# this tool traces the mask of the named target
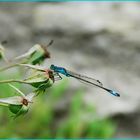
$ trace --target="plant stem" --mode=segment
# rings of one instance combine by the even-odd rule
[[[0,72],[1,72],[8,69],[18,66],[20,66],[20,64],[23,64],[27,61],[20,61],[22,62],[13,63],[1,68],[0,67]]]
[[[1,68],[0,67],[0,72],[1,72],[8,69],[19,65],[19,63],[15,63]]]
[[[11,79],[7,79],[9,80],[2,80],[1,79],[0,84],[7,83],[11,83],[15,82],[19,83],[30,84],[28,82],[21,80]]]
[[[0,103],[0,106],[3,106],[8,107],[8,104]]]
[[[9,61],[5,55],[3,55],[3,59],[8,65],[9,63]]]

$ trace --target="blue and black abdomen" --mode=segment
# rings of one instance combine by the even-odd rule
[[[103,89],[110,93],[111,94],[117,97],[121,97],[119,96],[121,95],[113,90],[103,87],[102,83],[98,80],[85,76],[83,76],[79,74],[77,74],[73,72],[69,71],[62,67],[59,67],[52,65],[51,64],[50,69],[57,73],[63,74],[64,75],[68,77],[73,77],[82,81],[86,83],[88,83]]]

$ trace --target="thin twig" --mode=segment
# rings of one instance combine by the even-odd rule
[[[30,83],[22,80],[11,79],[7,79],[9,80],[2,80],[1,79],[0,84],[7,83],[11,83],[15,82],[20,83],[28,84]]]
[[[19,65],[19,63],[15,63],[1,68],[0,67],[0,72],[1,72],[8,69],[15,67]]]

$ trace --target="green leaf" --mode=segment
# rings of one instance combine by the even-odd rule
[[[9,105],[9,109],[12,113],[17,114],[20,110],[22,107],[22,105]]]

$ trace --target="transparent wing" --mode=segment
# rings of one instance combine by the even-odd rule
[[[90,84],[100,88],[108,92],[114,96],[119,97],[120,97],[120,94],[113,90],[103,87],[103,84],[98,80],[85,76],[78,74],[75,73],[67,70],[67,72],[69,75],[70,76],[75,78],[87,84]]]
[[[54,72],[53,71],[54,81],[58,81],[63,79],[62,78],[58,73]]]
[[[104,86],[103,85],[99,80],[89,77],[75,73],[76,72],[72,72],[67,70],[67,72],[71,77],[75,77],[76,78],[80,81],[84,83],[89,84],[93,83],[100,86]]]

